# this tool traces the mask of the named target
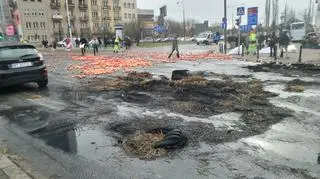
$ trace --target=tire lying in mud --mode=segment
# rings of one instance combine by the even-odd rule
[[[156,148],[172,149],[176,149],[181,148],[185,146],[187,142],[187,138],[183,135],[182,136],[182,131],[178,129],[174,129],[176,130],[168,131],[170,132],[166,133],[164,139],[155,143],[154,143],[153,147]]]
[[[172,72],[172,75],[171,79],[174,80],[181,80],[189,76],[189,70],[175,70]]]

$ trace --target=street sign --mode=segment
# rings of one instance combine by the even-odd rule
[[[250,7],[252,8],[248,8],[248,25],[257,25],[258,23],[258,7]]]
[[[227,29],[227,23],[222,22],[221,25],[222,30],[223,29]]]
[[[162,33],[164,30],[164,29],[161,25],[157,25],[154,27],[154,31],[158,33]]]
[[[237,15],[240,16],[245,15],[245,7],[238,7],[237,10]]]
[[[240,31],[244,33],[248,33],[248,32],[252,31],[252,26],[250,25],[241,25],[240,27]]]

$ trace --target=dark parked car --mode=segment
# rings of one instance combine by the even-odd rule
[[[44,61],[43,57],[37,50],[33,45],[16,43],[8,42],[0,42],[0,87],[22,84],[30,82],[35,82],[38,84],[39,88],[43,88],[47,86],[48,82],[48,73]]]

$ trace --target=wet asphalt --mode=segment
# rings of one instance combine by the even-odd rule
[[[48,177],[55,178],[320,178],[320,169],[317,159],[320,148],[320,93],[319,86],[310,84],[303,93],[291,93],[283,91],[286,82],[298,78],[305,81],[318,82],[318,78],[310,76],[298,77],[292,77],[284,76],[278,73],[262,72],[254,73],[243,67],[252,63],[237,61],[227,61],[209,60],[198,62],[183,62],[163,64],[146,68],[136,68],[137,71],[147,71],[156,75],[164,75],[170,78],[172,70],[181,69],[188,69],[194,71],[204,71],[232,75],[252,75],[263,82],[265,90],[279,94],[278,97],[270,98],[271,103],[282,108],[287,108],[293,111],[291,116],[272,126],[264,133],[225,143],[213,144],[202,142],[195,146],[190,145],[180,150],[172,152],[169,156],[149,161],[141,160],[125,153],[117,141],[121,137],[118,133],[108,130],[107,126],[117,121],[122,121],[155,119],[160,120],[164,119],[181,120],[185,122],[194,121],[212,125],[218,130],[232,129],[239,130],[238,126],[241,121],[241,115],[235,113],[218,115],[207,118],[193,117],[161,110],[150,109],[147,105],[138,105],[127,103],[112,95],[88,91],[85,87],[91,79],[75,79],[67,69],[68,65],[72,63],[79,63],[70,60],[70,56],[60,53],[45,52],[45,57],[49,70],[49,84],[48,89],[40,90],[33,84],[0,89],[0,133],[2,144],[8,147],[10,152],[19,154],[25,158],[31,168],[35,168]],[[194,51],[204,51],[209,47],[196,47]],[[191,45],[186,45],[181,51],[189,51]],[[150,50],[167,50],[167,48],[149,49]]]

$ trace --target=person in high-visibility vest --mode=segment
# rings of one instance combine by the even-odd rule
[[[257,36],[255,32],[256,31],[252,31],[249,36],[249,45],[248,52],[253,54],[254,56],[257,52]]]
[[[114,42],[114,52],[117,53],[120,49],[120,39],[121,38],[117,37]]]

